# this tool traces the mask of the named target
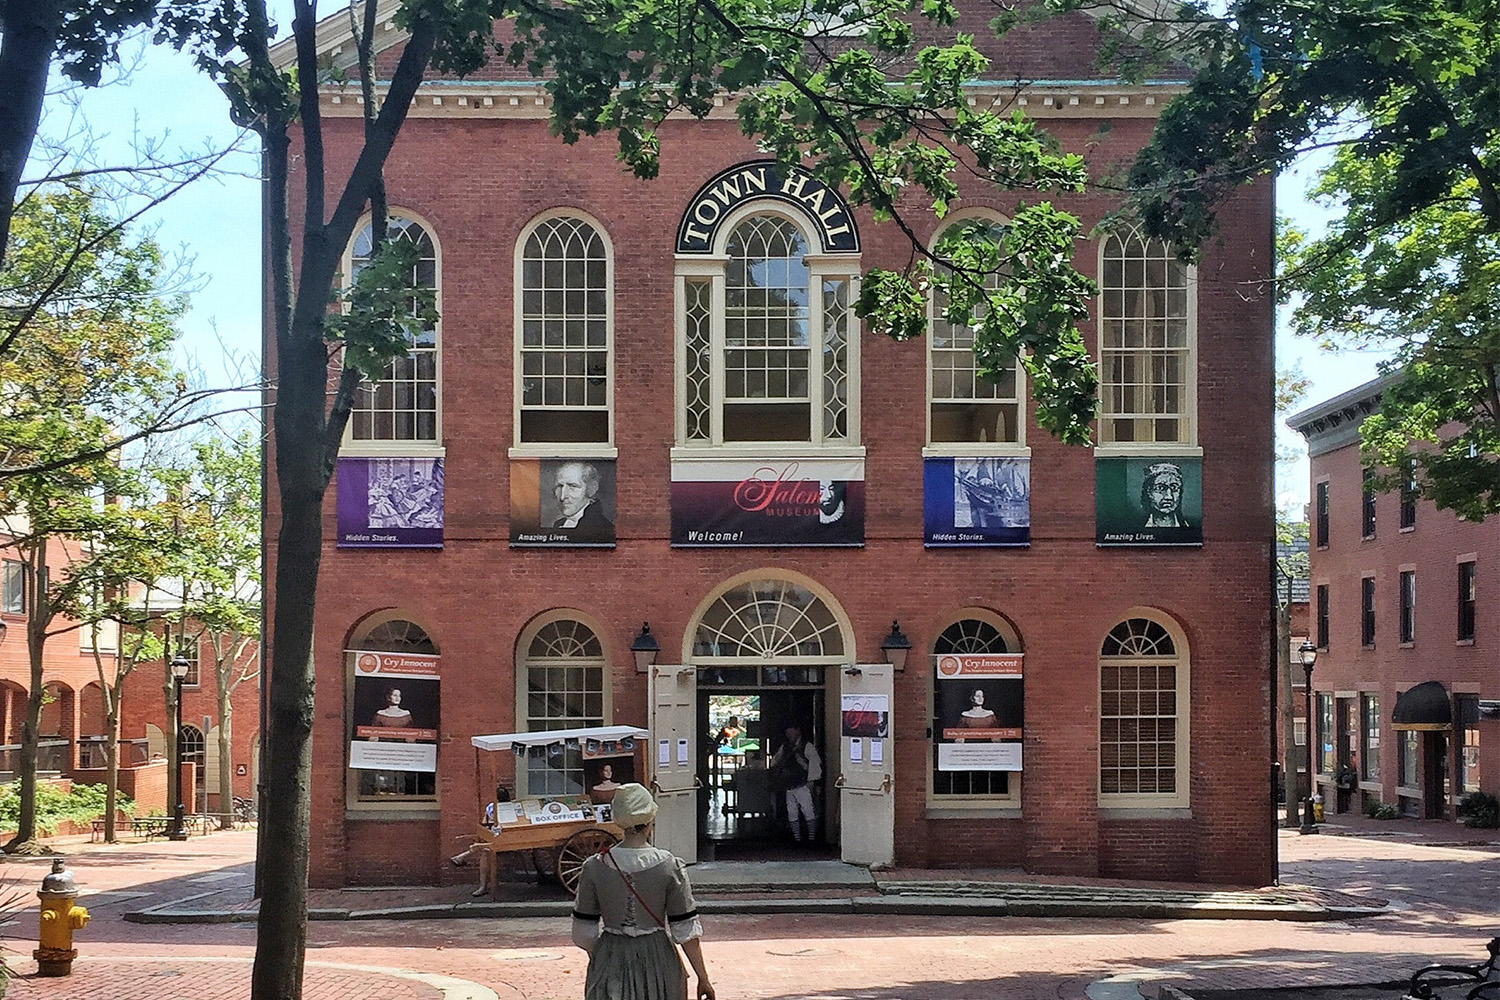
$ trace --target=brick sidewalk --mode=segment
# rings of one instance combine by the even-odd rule
[[[9,995],[19,1000],[34,997],[50,1000],[187,1000],[243,1000],[250,992],[251,962],[247,960],[201,960],[162,958],[136,960],[82,957],[74,964],[72,976],[45,978],[35,976],[35,963],[29,959],[15,962],[16,980]],[[443,1000],[444,992],[424,982],[387,973],[322,967],[310,962],[305,970],[303,1000]]]

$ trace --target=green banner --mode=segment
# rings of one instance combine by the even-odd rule
[[[1197,457],[1096,457],[1095,485],[1096,507],[1096,543],[1100,546],[1200,546],[1202,542],[1202,459]]]

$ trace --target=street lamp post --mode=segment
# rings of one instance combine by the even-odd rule
[[[191,661],[179,654],[170,663],[174,689],[175,717],[174,721],[175,729],[173,772],[176,777],[175,785],[177,794],[168,839],[175,841],[187,840],[188,835],[185,827],[181,772],[183,758],[182,735],[182,686],[191,666]]]
[[[1305,641],[1299,648],[1300,659],[1305,673],[1305,699],[1306,737],[1305,742],[1307,753],[1306,765],[1308,785],[1308,793],[1302,804],[1303,808],[1302,817],[1299,833],[1304,835],[1318,832],[1314,822],[1313,800],[1314,788],[1314,744],[1317,729],[1314,718],[1314,702],[1312,684],[1313,669],[1317,656],[1317,648],[1311,641]]]

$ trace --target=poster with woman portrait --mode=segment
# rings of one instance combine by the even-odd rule
[[[440,684],[439,657],[431,655],[354,650],[354,675],[351,699],[352,727],[348,765],[353,769],[435,772],[440,718]]]
[[[1008,654],[942,654],[936,657],[936,712],[938,720],[938,769],[954,771],[1021,771],[1021,744],[1024,722],[1023,655]]]

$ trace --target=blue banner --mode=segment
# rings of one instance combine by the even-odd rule
[[[1017,457],[942,457],[924,459],[924,545],[928,547],[1025,546],[1030,545],[1030,459]]]

